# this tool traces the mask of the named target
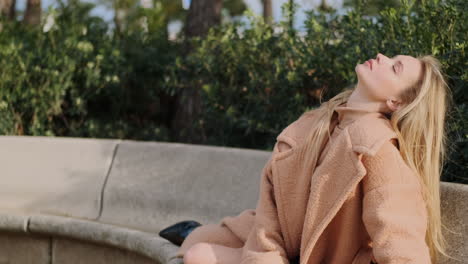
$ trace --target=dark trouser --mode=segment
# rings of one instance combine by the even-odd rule
[[[299,256],[294,259],[290,260],[290,264],[299,264],[300,263],[300,259]]]
[[[301,258],[297,257],[294,259],[290,260],[290,264],[298,264],[300,263],[300,259]],[[371,261],[370,264],[378,264],[378,263]]]

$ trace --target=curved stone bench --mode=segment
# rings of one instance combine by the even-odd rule
[[[182,263],[181,259],[174,258],[177,246],[159,237],[158,232],[163,228],[181,220],[196,220],[203,224],[218,223],[224,216],[235,215],[248,208],[255,208],[261,171],[270,155],[269,151],[264,151],[172,143],[98,139],[14,136],[0,136],[0,183],[0,263],[172,263]],[[462,260],[467,261],[468,213],[466,205],[468,198],[468,186],[454,183],[442,183],[443,220],[447,227],[457,233],[447,232],[450,254]],[[440,263],[463,263],[443,259]]]

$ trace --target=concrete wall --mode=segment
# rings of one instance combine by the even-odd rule
[[[265,151],[159,142],[146,142],[96,139],[8,136],[0,136],[0,250],[0,263],[181,263],[181,259],[175,259],[176,246],[158,236],[160,230],[174,223],[184,220],[195,220],[203,224],[218,223],[224,216],[235,215],[248,208],[255,208],[261,171],[271,153]],[[468,185],[441,183],[442,221],[450,230],[443,230],[449,243],[448,253],[462,261],[458,262],[444,258],[438,263],[468,263]]]
[[[57,237],[51,237],[35,235],[29,235],[11,232],[0,232],[0,264],[12,263],[35,264],[58,264],[62,263],[73,264],[87,264],[91,263],[98,264],[105,264],[109,263],[118,264],[160,264],[148,258],[132,252],[118,248],[90,242]]]

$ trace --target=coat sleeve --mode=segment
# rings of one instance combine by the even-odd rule
[[[363,156],[362,161],[367,171],[366,175],[363,179],[363,189],[364,193],[363,204],[363,221],[372,241],[373,255],[378,264],[415,263],[422,264],[431,263],[429,250],[425,240],[427,225],[427,213],[424,201],[420,191],[421,187],[416,176],[405,163],[396,147],[388,140],[374,156]]]
[[[242,250],[241,264],[289,264],[285,248],[285,243],[279,221],[279,219],[273,187],[272,174],[272,161],[279,152],[286,151],[291,147],[288,144],[281,141],[277,141],[272,154],[270,158],[264,167],[261,174],[259,197],[256,208],[256,214],[254,223]]]

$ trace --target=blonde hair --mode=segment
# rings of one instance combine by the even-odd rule
[[[441,64],[437,59],[430,55],[416,57],[422,64],[422,72],[421,77],[416,84],[404,90],[400,96],[403,105],[397,111],[385,115],[390,119],[390,123],[397,135],[401,156],[408,165],[417,175],[423,186],[423,194],[428,213],[428,225],[426,235],[426,243],[429,247],[432,263],[437,263],[438,254],[440,253],[450,258],[446,251],[446,241],[442,232],[442,227],[447,228],[441,221],[440,194],[440,178],[446,154],[446,129],[445,124],[447,108],[452,104],[451,93],[441,69]],[[299,149],[301,159],[306,161],[303,166],[311,166],[306,169],[315,167],[321,152],[330,137],[330,128],[332,124],[337,122],[337,113],[333,111],[337,105],[347,102],[355,87],[346,89],[326,102],[322,103],[318,109],[307,111],[303,115],[317,114],[319,120],[316,126],[311,129],[304,144]]]

